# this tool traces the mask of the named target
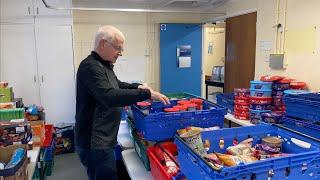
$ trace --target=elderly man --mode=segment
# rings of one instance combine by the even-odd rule
[[[77,75],[76,120],[75,129],[75,138],[76,150],[83,165],[86,167],[88,176],[90,180],[97,179],[117,179],[116,172],[116,164],[114,152],[114,148],[116,144],[117,135],[120,123],[121,107],[133,104],[133,103],[149,99],[158,100],[166,104],[170,103],[167,97],[160,93],[153,90],[146,85],[125,83],[118,80],[113,70],[113,65],[122,54],[125,37],[119,30],[112,26],[102,26],[98,31],[95,38],[94,51],[85,59],[81,63],[78,70]]]

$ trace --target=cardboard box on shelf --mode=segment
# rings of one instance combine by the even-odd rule
[[[8,87],[6,88],[0,88],[0,102],[4,103],[5,102],[12,102],[14,96],[13,94],[12,87]]]
[[[27,159],[26,145],[19,144],[21,145],[15,144],[17,145],[12,145],[4,147],[0,147],[0,162],[4,162],[6,165],[9,162],[14,152],[17,148],[21,148],[25,149],[24,158],[23,156],[22,160],[17,163],[14,167],[6,169],[0,170],[0,179],[9,180],[26,180],[28,176],[27,167],[28,162]]]

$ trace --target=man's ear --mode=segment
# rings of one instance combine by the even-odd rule
[[[104,49],[106,45],[105,40],[100,40],[99,45],[99,49],[102,50]]]

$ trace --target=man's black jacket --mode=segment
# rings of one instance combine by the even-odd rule
[[[75,138],[75,145],[85,149],[107,149],[114,148],[120,123],[121,113],[121,107],[145,100],[150,98],[150,90],[138,89],[137,88],[139,84],[131,84],[122,82],[118,80],[113,70],[113,65],[107,61],[104,61],[94,50],[88,57],[81,62],[77,74],[77,86],[76,109]]]

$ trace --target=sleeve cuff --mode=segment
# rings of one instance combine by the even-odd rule
[[[136,89],[138,89],[138,86],[143,84],[137,83],[132,83],[131,85]]]
[[[143,101],[151,98],[151,94],[150,90],[146,89],[139,89],[140,91],[140,101]]]

